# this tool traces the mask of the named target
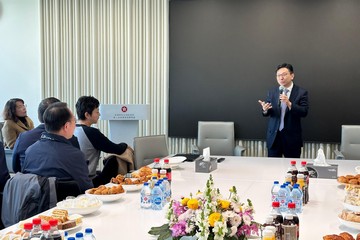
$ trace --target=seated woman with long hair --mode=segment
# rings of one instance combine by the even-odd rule
[[[30,130],[34,128],[34,123],[27,115],[26,105],[25,105],[23,100],[19,98],[13,98],[8,101],[5,105],[3,113],[4,123],[2,130],[3,137],[4,139],[4,143],[5,147],[12,149],[13,148],[17,138],[20,134],[22,132]]]

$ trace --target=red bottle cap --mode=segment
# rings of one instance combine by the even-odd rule
[[[45,223],[41,225],[41,229],[44,231],[46,231],[50,230],[50,224],[46,223]]]
[[[301,164],[302,165],[306,165],[308,163],[306,161],[302,161]]]
[[[272,202],[272,207],[280,207],[280,203],[278,202]]]
[[[164,159],[164,163],[168,164],[169,163],[169,159]]]
[[[32,230],[33,226],[33,224],[31,223],[25,223],[24,225],[24,229],[27,230]]]
[[[154,161],[155,163],[159,163],[160,162],[160,158],[155,158]]]
[[[292,165],[296,165],[296,161],[294,160],[292,160],[291,163]]]
[[[50,219],[49,222],[50,226],[57,226],[58,224],[58,220],[56,219]]]
[[[288,203],[288,208],[295,208],[295,203]]]
[[[33,224],[36,225],[37,225],[41,223],[41,219],[39,218],[34,218],[32,221]]]

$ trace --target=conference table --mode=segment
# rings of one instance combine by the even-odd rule
[[[291,159],[279,158],[233,157],[227,156],[225,160],[217,165],[217,169],[209,173],[195,173],[195,162],[183,162],[177,168],[172,170],[172,198],[179,198],[204,189],[210,173],[214,180],[214,185],[226,196],[230,187],[235,186],[242,202],[251,199],[255,210],[255,221],[263,224],[271,209],[271,188],[275,179],[283,183]],[[165,209],[158,211],[140,208],[140,191],[135,192],[127,192],[124,197],[117,201],[104,203],[98,211],[84,216],[82,227],[69,234],[74,236],[77,231],[83,231],[88,227],[93,228],[94,234],[98,240],[117,239],[157,239],[148,233],[151,227],[166,224]],[[338,183],[336,179],[311,178],[309,186],[310,202],[303,207],[303,211],[299,214],[300,224],[300,239],[305,240],[322,239],[323,235],[336,234],[345,231],[349,232],[355,236],[360,230],[352,229],[340,224],[338,216],[342,211],[345,194],[344,187]],[[327,160],[332,164],[338,164],[338,175],[355,174],[355,167],[360,164],[357,160]],[[15,225],[1,231],[3,233],[18,227]],[[302,160],[313,162],[307,159],[297,159],[297,168]]]

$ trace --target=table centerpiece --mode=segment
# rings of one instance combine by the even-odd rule
[[[251,200],[247,199],[247,203],[242,203],[237,193],[235,185],[229,189],[229,197],[225,198],[220,192],[220,190],[214,187],[214,183],[212,175],[210,175],[203,192],[199,192],[194,195],[190,194],[189,197],[182,197],[180,200],[172,199],[168,206],[166,217],[169,222],[159,227],[152,227],[149,234],[158,236],[158,240],[167,240],[192,239],[205,240],[209,239],[220,240],[246,240],[251,236],[259,234],[259,224],[254,221],[254,209]]]

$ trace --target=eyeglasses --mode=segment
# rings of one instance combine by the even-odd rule
[[[289,73],[287,72],[285,72],[281,74],[277,74],[276,77],[278,78],[282,77],[286,77]]]

